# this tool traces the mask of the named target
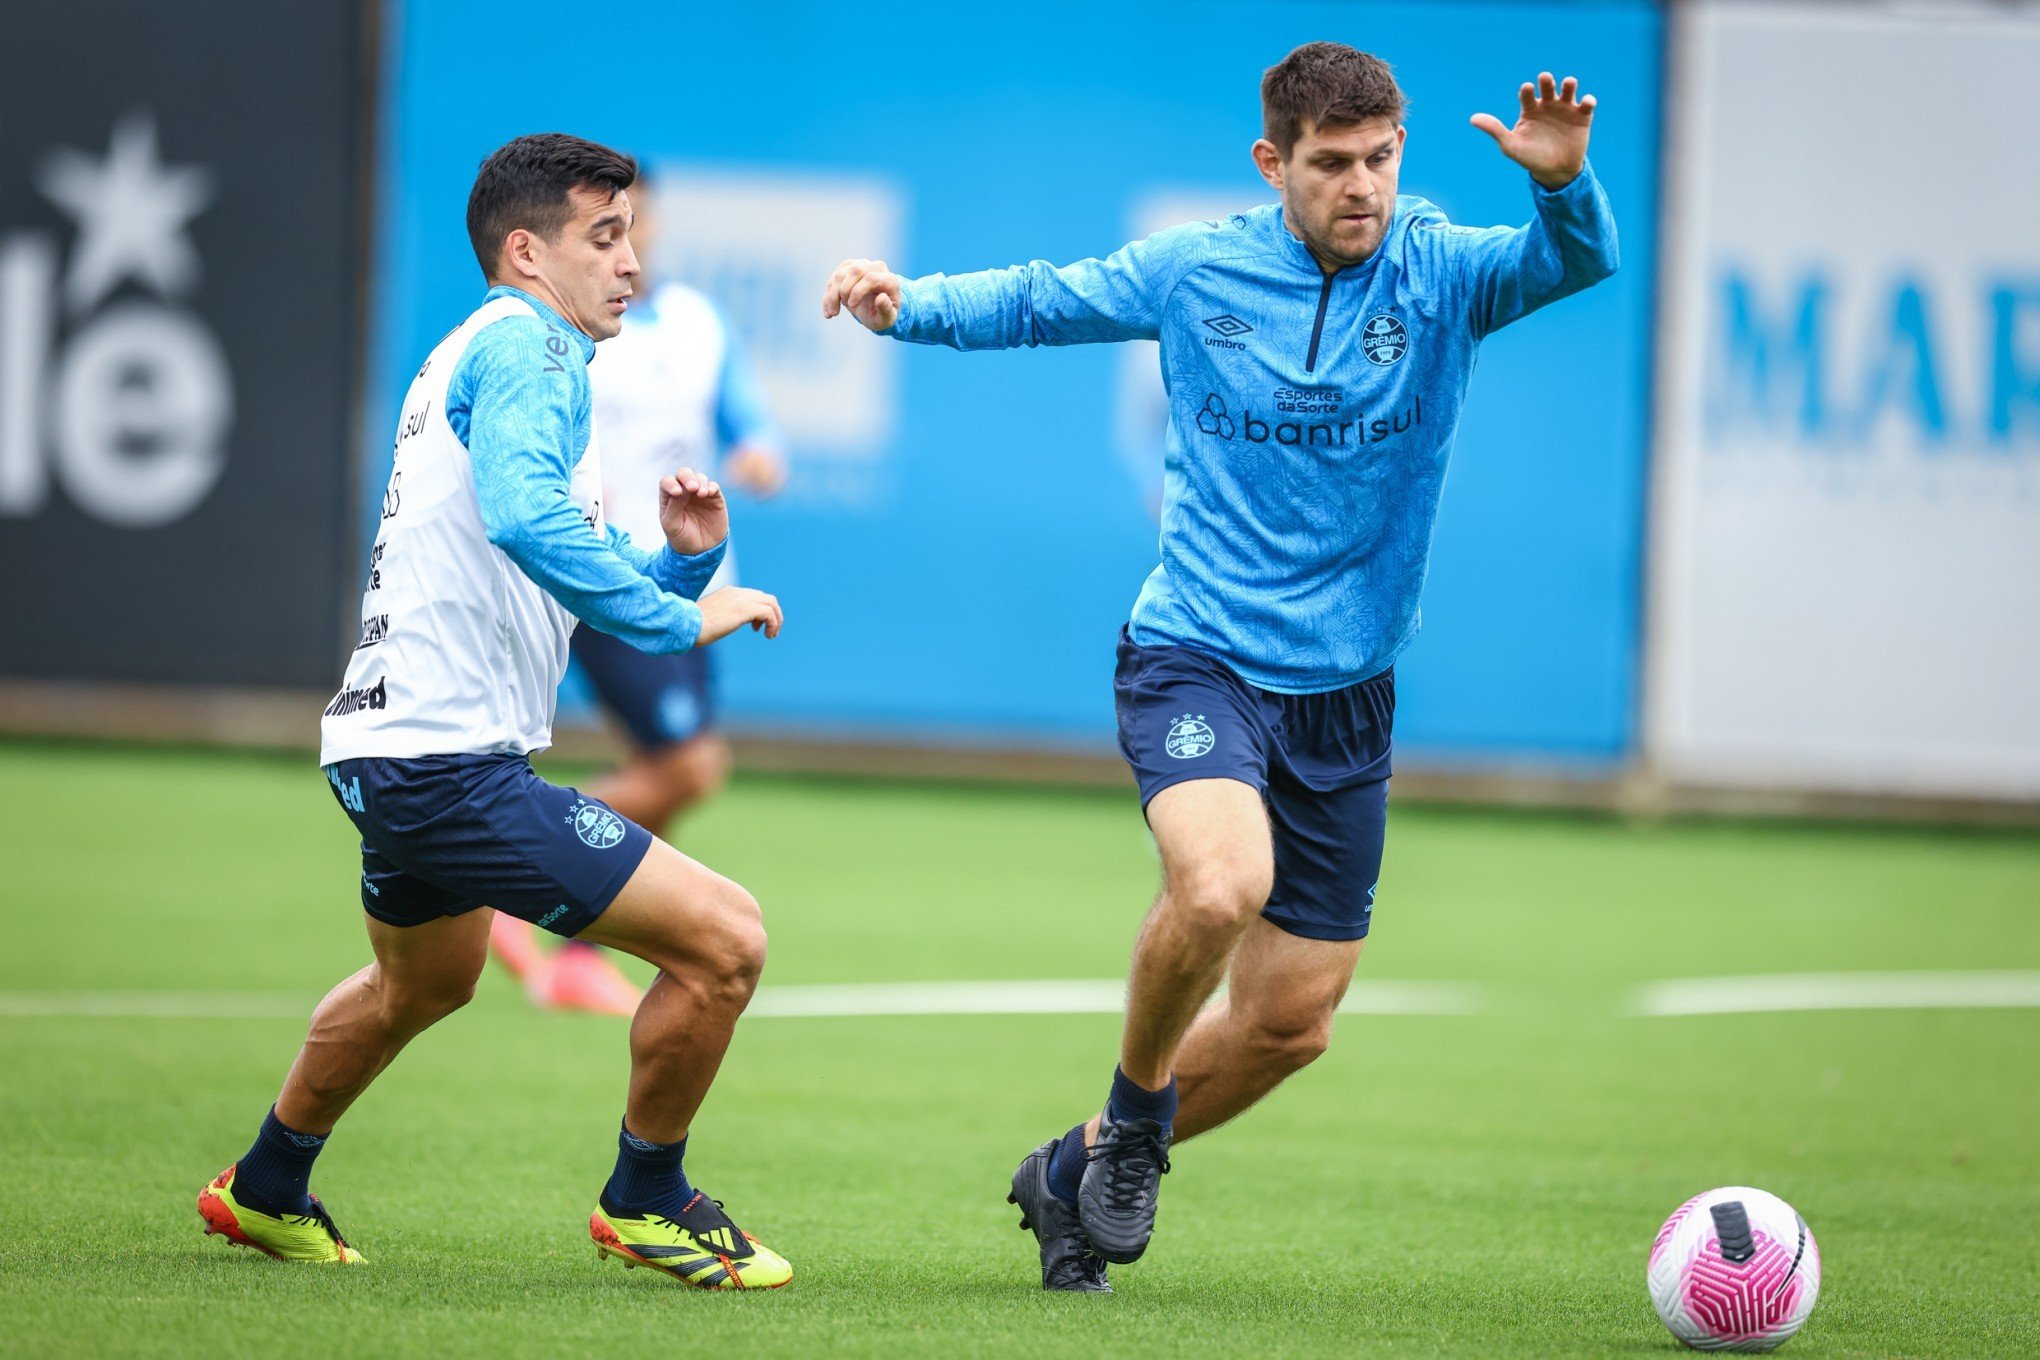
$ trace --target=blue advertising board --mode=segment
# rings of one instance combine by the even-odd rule
[[[1099,255],[1158,227],[1270,200],[1251,163],[1261,71],[1301,41],[1341,39],[1389,59],[1411,100],[1402,191],[1431,198],[1462,224],[1518,223],[1530,216],[1527,179],[1465,120],[1477,110],[1509,116],[1518,83],[1544,68],[1577,74],[1601,102],[1592,155],[1622,227],[1623,272],[1488,341],[1467,407],[1439,524],[1422,634],[1400,664],[1398,742],[1415,757],[1613,762],[1633,750],[1657,168],[1659,17],[1651,4],[1269,3],[1210,0],[1108,4],[646,7],[593,11],[577,33],[561,7],[523,0],[409,0],[391,20],[368,428],[386,431],[416,360],[472,307],[483,289],[463,229],[464,200],[479,160],[513,135],[557,128],[621,146],[655,166],[671,238],[657,263],[716,296],[752,353],[792,456],[793,482],[777,501],[737,501],[735,533],[747,582],[781,595],[789,621],[777,642],[746,636],[721,643],[726,711],[737,726],[846,735],[1110,748],[1112,642],[1155,558],[1161,440],[1153,345],[963,354],[879,341],[819,315],[821,283],[840,256],[879,255],[908,275]],[[387,469],[387,442],[377,438],[367,474],[377,489]]]

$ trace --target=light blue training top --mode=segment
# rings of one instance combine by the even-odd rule
[[[697,599],[726,554],[727,540],[698,555],[680,555],[667,546],[648,554],[608,522],[598,537],[570,497],[570,478],[591,440],[592,416],[588,366],[596,344],[541,300],[518,289],[497,285],[484,301],[511,295],[530,305],[538,316],[511,315],[483,327],[466,346],[448,383],[445,417],[469,453],[487,537],[530,578],[581,621],[649,653],[684,652],[693,646],[702,628]],[[571,362],[557,362],[546,341],[564,336]]]
[[[1456,228],[1427,200],[1399,196],[1384,242],[1368,260],[1328,276],[1284,223],[1280,205],[1165,230],[1110,255],[1057,268],[1044,262],[952,277],[936,274],[907,283],[892,337],[968,350],[1158,338],[1169,405],[1160,560],[1134,604],[1130,631],[1139,644],[1189,646],[1219,656],[1251,683],[1276,692],[1309,693],[1342,688],[1386,671],[1414,637],[1445,468],[1480,341],[1492,331],[1615,272],[1617,236],[1607,200],[1589,168],[1556,192],[1532,184],[1535,216],[1526,228]]]

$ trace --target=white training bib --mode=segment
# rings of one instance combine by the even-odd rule
[[[447,389],[466,349],[485,327],[512,314],[538,315],[518,297],[498,297],[484,304],[434,349],[407,391],[362,603],[361,633],[341,688],[321,718],[321,765],[345,759],[475,753],[525,754],[548,747],[575,618],[487,540],[468,453],[445,416]],[[598,534],[602,531],[600,460],[592,430],[589,445],[572,472],[569,497]]]

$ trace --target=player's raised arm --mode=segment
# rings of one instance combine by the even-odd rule
[[[1580,95],[1576,78],[1568,76],[1556,83],[1552,74],[1544,71],[1535,82],[1525,82],[1519,89],[1519,118],[1513,127],[1507,127],[1495,116],[1480,112],[1471,117],[1470,124],[1491,136],[1505,155],[1524,167],[1539,184],[1550,191],[1565,188],[1585,167],[1591,122],[1597,101],[1593,95]]]
[[[1195,231],[1181,227],[1128,245],[1104,259],[1087,259],[1059,268],[1039,260],[1022,266],[951,276],[937,274],[906,281],[880,260],[850,259],[838,266],[825,287],[822,303],[825,318],[847,311],[870,330],[915,343],[943,344],[963,350],[1104,342],[1157,337],[1166,280],[1181,276],[1178,258],[1194,249]]]
[[[1570,76],[1559,82],[1547,71],[1519,88],[1519,114],[1513,127],[1486,112],[1472,115],[1471,124],[1491,137],[1503,154],[1523,167],[1533,179],[1536,218],[1527,227],[1457,234],[1454,240],[1466,274],[1476,328],[1484,334],[1613,274],[1619,262],[1616,229],[1607,199],[1586,161],[1596,99],[1580,93],[1577,80]]]
[[[545,348],[550,333],[543,323],[512,318],[492,324],[469,347],[449,388],[449,408],[458,400],[469,413],[468,447],[485,536],[529,577],[579,619],[646,652],[678,652],[694,646],[703,628],[700,610],[659,578],[678,584],[694,574],[669,550],[656,555],[625,552],[611,535],[598,535],[571,500],[572,380]],[[719,542],[708,550],[718,561],[723,551]]]
[[[741,342],[732,334],[727,333],[717,385],[714,415],[717,438],[726,450],[723,462],[725,476],[738,488],[760,497],[775,497],[784,487],[789,473],[778,435],[769,417],[758,379]]]
[[[823,298],[824,319],[832,319],[846,309],[867,329],[880,332],[890,329],[896,321],[904,280],[882,260],[854,258],[844,260],[832,274],[825,287]]]

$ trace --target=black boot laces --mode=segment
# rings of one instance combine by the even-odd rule
[[[305,1222],[315,1223],[324,1229],[338,1245],[345,1247],[347,1244],[330,1214],[317,1196],[310,1196],[310,1212],[293,1216]]]
[[[1151,1120],[1139,1119],[1116,1122],[1110,1125],[1111,1137],[1102,1136],[1085,1154],[1087,1163],[1104,1163],[1105,1178],[1100,1192],[1106,1208],[1119,1215],[1143,1208],[1152,1180],[1171,1169],[1161,1125]]]
[[[746,1259],[755,1253],[749,1238],[726,1213],[723,1202],[698,1192],[681,1211],[678,1219],[656,1214],[651,1216],[695,1238],[696,1245],[733,1259]],[[726,1227],[731,1246],[726,1250],[704,1235]]]
[[[1056,1237],[1045,1282],[1051,1288],[1066,1288],[1074,1284],[1094,1284],[1104,1281],[1106,1274],[1106,1261],[1091,1252],[1088,1240],[1082,1233],[1074,1214],[1070,1214],[1068,1225]]]

